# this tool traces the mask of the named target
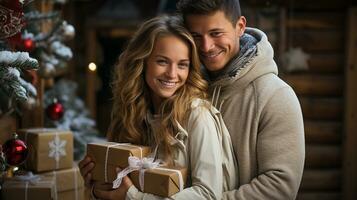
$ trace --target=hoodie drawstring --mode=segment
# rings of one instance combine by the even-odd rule
[[[220,110],[221,112],[221,110],[224,100],[221,101],[219,108],[218,107],[218,103],[221,91],[221,88],[222,86],[215,86],[213,92],[211,101],[213,106],[217,108],[219,112]],[[218,87],[218,89],[216,88]]]

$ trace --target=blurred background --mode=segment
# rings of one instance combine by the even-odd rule
[[[355,1],[341,0],[241,0],[242,13],[247,17],[248,26],[259,28],[265,32],[275,51],[275,59],[279,67],[279,76],[293,87],[299,98],[303,112],[305,126],[306,158],[304,175],[297,199],[305,200],[322,199],[326,200],[345,199],[357,199],[357,156],[353,155],[357,152],[357,27],[357,6]],[[77,133],[77,140],[81,143],[104,137],[109,124],[112,104],[110,83],[114,64],[130,38],[143,20],[165,13],[174,13],[176,0],[45,0],[29,1],[24,12],[38,10],[32,17],[27,14],[28,23],[33,20],[38,34],[30,36],[22,31],[21,41],[28,39],[38,43],[36,47],[26,46],[31,55],[40,60],[40,68],[51,64],[41,51],[60,55],[59,64],[53,63],[53,69],[42,70],[38,75],[29,74],[24,79],[33,84],[38,94],[33,96],[33,102],[21,103],[2,103],[0,114],[0,141],[5,141],[10,133],[20,128],[53,126],[71,129]],[[58,39],[66,48],[53,45],[54,38],[49,42],[52,47],[46,47],[42,36],[50,33],[55,35],[60,23],[65,31],[58,34]],[[55,110],[62,106],[62,114]],[[35,21],[36,17],[44,20],[40,22]],[[38,13],[47,13],[46,17]],[[0,93],[1,99],[6,95]],[[62,49],[61,53],[54,50]],[[56,14],[56,19],[50,16]],[[83,149],[77,151],[83,154]],[[64,20],[68,25],[63,25]]]

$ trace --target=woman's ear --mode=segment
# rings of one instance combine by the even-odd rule
[[[237,20],[236,25],[236,32],[240,38],[243,35],[246,27],[246,18],[243,16],[242,16]]]

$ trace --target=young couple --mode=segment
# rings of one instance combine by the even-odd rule
[[[121,55],[115,73],[115,80],[113,85],[114,105],[108,139],[117,142],[125,142],[159,147],[158,156],[168,164],[188,167],[188,180],[185,189],[170,198],[175,199],[295,199],[302,176],[305,155],[303,122],[300,106],[294,91],[277,76],[277,67],[273,59],[273,50],[264,33],[257,29],[246,28],[246,19],[241,15],[239,0],[180,0],[177,6],[183,18],[163,16],[146,21],[132,38],[127,48]],[[112,190],[94,186],[92,195],[100,199],[160,199],[160,197],[140,192],[132,183],[129,177],[125,177],[119,188]],[[92,184],[91,171],[95,164],[88,155],[79,164],[82,175],[88,185]],[[206,100],[206,91],[209,95],[210,103]],[[201,70],[199,59],[204,67]],[[206,80],[201,77],[202,72]]]

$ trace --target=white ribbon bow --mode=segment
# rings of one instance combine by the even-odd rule
[[[154,158],[149,158],[145,157],[141,159],[137,157],[133,156],[130,156],[128,159],[129,166],[121,171],[117,174],[117,178],[113,181],[113,189],[115,189],[119,187],[122,181],[122,179],[130,173],[136,170],[138,170],[140,171],[139,182],[141,189],[143,192],[144,186],[144,177],[143,175],[146,169],[148,169],[157,168],[160,164],[160,162],[158,161],[154,161]]]
[[[31,172],[27,172],[27,174],[21,175],[17,175],[12,178],[12,181],[15,181],[28,182],[32,184],[34,184],[38,183],[41,179],[39,175],[35,175]]]

